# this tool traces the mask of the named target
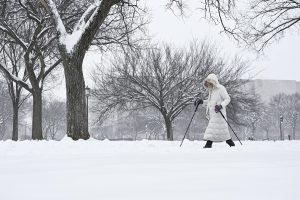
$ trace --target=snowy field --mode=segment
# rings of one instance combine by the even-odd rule
[[[0,200],[7,200],[202,200],[294,200],[300,199],[300,141],[270,142],[246,142],[242,147],[237,143],[236,148],[230,148],[224,143],[214,144],[213,149],[201,149],[205,142],[192,142],[186,141],[181,149],[178,142],[156,141],[121,142],[99,141],[94,140],[75,142],[65,138],[63,142],[20,142],[16,143],[10,141],[0,142]]]

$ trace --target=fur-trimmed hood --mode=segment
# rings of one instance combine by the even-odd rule
[[[218,77],[214,74],[210,74],[204,79],[203,84],[204,88],[208,90],[209,89],[205,86],[205,82],[209,82],[213,84],[215,86],[213,87],[218,87],[219,85]]]

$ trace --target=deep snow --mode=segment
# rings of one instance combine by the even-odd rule
[[[300,141],[270,142],[246,142],[242,147],[237,143],[236,148],[230,148],[224,143],[214,144],[213,149],[201,149],[205,142],[193,142],[185,141],[181,149],[178,142],[155,141],[120,142],[100,141],[95,140],[74,142],[68,139],[59,142],[35,142],[29,141],[16,143],[11,141],[0,142],[0,200],[7,200],[113,200],[199,200],[203,199],[230,200],[283,200],[300,199]]]

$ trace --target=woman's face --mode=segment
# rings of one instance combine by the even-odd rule
[[[213,84],[211,82],[207,81],[206,81],[204,85],[205,85],[205,87],[209,89],[213,89]]]

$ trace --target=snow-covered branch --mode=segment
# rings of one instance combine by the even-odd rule
[[[89,6],[88,8],[83,14],[78,22],[75,26],[74,31],[84,30],[86,25],[90,24],[86,22],[88,22],[91,20],[87,20],[89,16],[90,16],[91,19],[91,16],[89,15],[95,16],[94,15],[94,13],[97,12],[97,7],[98,9],[100,5],[100,1],[96,1],[96,2]]]
[[[45,79],[60,63],[61,65],[62,59],[57,60],[52,66],[51,66],[42,74],[40,74],[42,75],[38,77],[38,80],[43,79]]]
[[[24,4],[22,1],[23,0],[20,0],[18,1],[22,8],[24,8],[27,12],[28,19],[29,18],[33,20],[38,23],[41,23],[41,20],[37,17],[35,13],[34,13],[25,5]]]
[[[46,9],[48,9],[51,13],[53,15],[53,19],[55,23],[56,29],[59,35],[59,39],[62,44],[67,34],[67,32],[62,20],[62,19],[55,4],[52,0],[45,0],[47,1],[46,5],[44,0],[40,0],[41,3],[45,6],[47,5]]]
[[[28,91],[31,92],[32,92],[32,88],[25,82],[14,75],[7,70],[4,66],[0,64],[0,70],[2,71],[6,78],[7,78],[19,84]]]
[[[24,42],[21,38],[22,37],[19,37],[17,33],[8,26],[4,23],[6,22],[1,21],[3,22],[0,22],[1,23],[4,25],[0,25],[0,30],[4,32],[10,36],[14,41],[15,39],[15,42],[19,44],[25,49],[28,47],[28,43]]]
[[[89,47],[92,41],[100,26],[103,22],[107,16],[109,12],[111,7],[121,1],[119,0],[95,0],[95,2],[88,7],[79,20],[76,24],[71,34],[67,32],[57,8],[57,7],[53,0],[39,0],[51,12],[56,27],[57,33],[58,31],[60,45],[65,46],[67,53],[73,53],[75,46],[82,46],[84,50]]]
[[[47,32],[53,28],[55,27],[52,26],[47,26],[49,27],[44,27],[39,33],[37,36],[38,39],[43,37]]]

